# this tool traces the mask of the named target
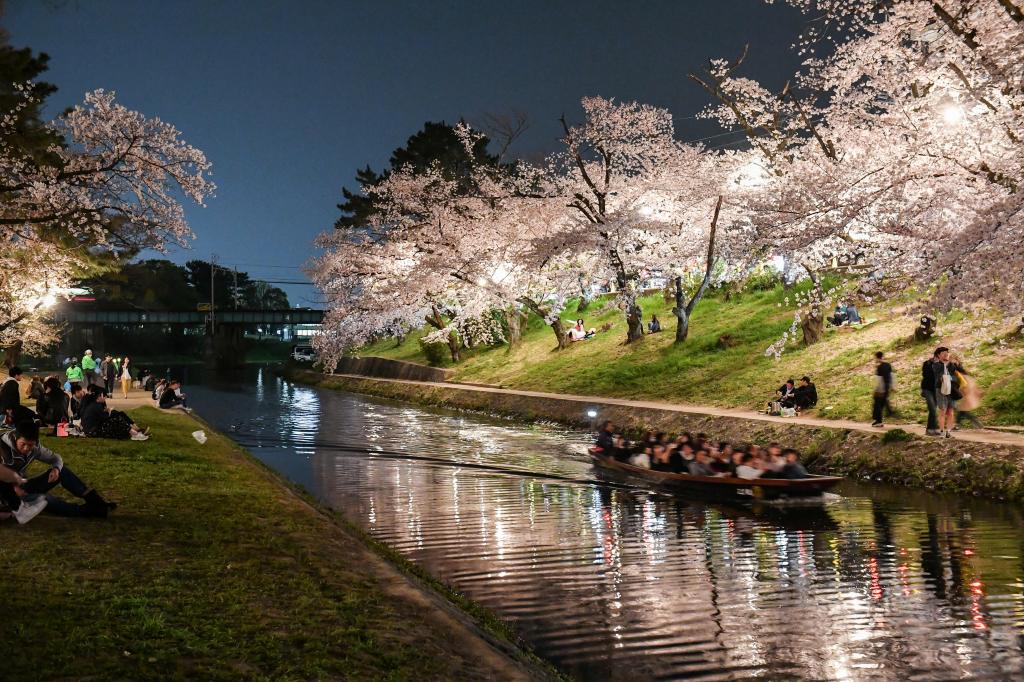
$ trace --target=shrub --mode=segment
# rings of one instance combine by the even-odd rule
[[[909,441],[913,439],[913,435],[905,430],[899,428],[895,428],[885,432],[882,437],[882,442],[888,444],[888,443],[903,442]]]
[[[420,347],[429,364],[433,366],[438,366],[444,364],[450,357],[448,344],[444,342],[428,343],[421,338],[419,342]]]

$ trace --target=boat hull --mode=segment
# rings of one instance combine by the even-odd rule
[[[590,453],[598,471],[615,480],[650,485],[659,489],[705,499],[735,501],[761,501],[811,499],[820,498],[823,493],[834,487],[844,479],[840,477],[816,476],[800,479],[745,479],[733,477],[708,477],[657,471],[634,466],[600,454]]]

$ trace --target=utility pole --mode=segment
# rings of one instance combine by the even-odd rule
[[[215,282],[216,258],[216,254],[211,254],[210,268],[211,272],[210,284],[211,302],[210,320],[211,332],[211,337],[215,335]]]

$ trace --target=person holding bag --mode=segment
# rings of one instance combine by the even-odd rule
[[[955,411],[956,401],[962,397],[959,391],[959,382],[956,377],[953,364],[949,360],[949,348],[941,347],[936,350],[934,367],[935,387],[935,395],[939,435],[946,438],[951,438],[951,431],[955,423]]]
[[[959,383],[959,391],[961,397],[955,404],[955,417],[953,431],[959,430],[959,424],[965,420],[969,420],[974,428],[984,428],[981,422],[972,412],[980,405],[981,397],[981,391],[972,375],[964,368],[960,356],[954,354],[952,362],[955,377]]]

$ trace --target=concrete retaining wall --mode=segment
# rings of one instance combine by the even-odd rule
[[[314,371],[289,371],[290,379],[313,385],[429,405],[511,415],[527,420],[548,420],[589,429],[605,418],[638,430],[703,433],[712,438],[737,443],[778,443],[798,449],[812,471],[883,481],[916,487],[1005,499],[1024,500],[1024,450],[1014,446],[953,440],[937,440],[912,437],[908,440],[884,443],[880,433],[801,425],[790,422],[761,421],[738,417],[714,416],[567,398],[528,395],[456,385],[425,384],[324,375]]]
[[[435,382],[443,382],[448,381],[454,370],[437,368],[419,364],[372,356],[368,357],[343,357],[338,364],[336,372],[340,374],[352,374],[361,376]]]

